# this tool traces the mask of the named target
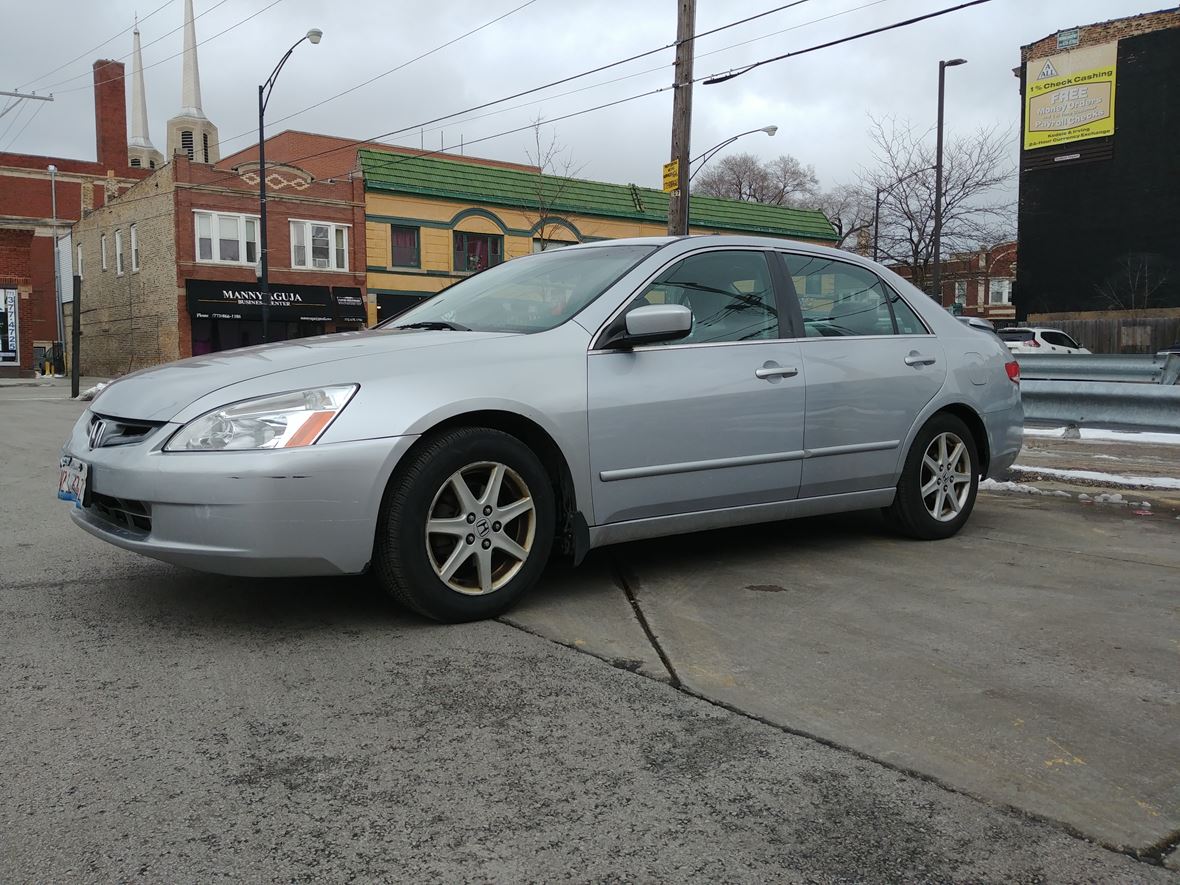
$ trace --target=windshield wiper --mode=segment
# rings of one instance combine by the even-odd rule
[[[447,330],[454,331],[471,331],[470,328],[459,324],[445,321],[423,321],[400,325],[393,325],[392,328],[399,329]]]

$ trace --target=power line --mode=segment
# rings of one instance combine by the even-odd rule
[[[873,35],[908,26],[913,24],[984,3],[991,0],[970,0],[957,6],[946,8],[927,14],[866,31],[801,50],[786,53],[756,62],[738,69],[721,74],[714,75],[704,80],[704,85],[714,85],[733,79],[763,65],[795,56],[842,44]]]
[[[273,0],[268,5],[221,31],[196,43],[196,46],[203,45],[243,25],[249,21],[267,11],[283,0]],[[143,67],[143,70],[147,70],[172,59],[184,55],[186,50],[183,50],[153,63]],[[67,93],[91,88],[91,84],[88,84],[59,91],[62,93]],[[98,82],[93,84],[94,88],[108,82],[122,81],[124,77],[115,77],[108,80]],[[87,75],[79,75],[62,82],[70,82],[70,80],[78,79]],[[228,0],[219,0],[218,6]],[[128,56],[124,56],[121,60],[125,60]],[[217,7],[212,7],[207,12]]]
[[[23,133],[38,115],[45,106],[45,104],[43,103],[38,105],[33,113],[21,128],[9,142],[6,151],[14,145]]]
[[[133,29],[137,25],[133,24],[76,57],[41,75],[23,84],[18,90],[40,81],[84,58]],[[175,0],[165,0],[165,2],[151,12],[138,21],[145,21],[168,6],[175,2]]]

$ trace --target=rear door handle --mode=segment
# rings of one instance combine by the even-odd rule
[[[905,365],[913,367],[917,366],[932,365],[936,362],[936,358],[924,356],[916,352],[912,352],[904,358]]]
[[[755,370],[755,376],[760,379],[768,379],[780,377],[792,377],[798,375],[798,368],[794,367],[787,367],[766,365]]]

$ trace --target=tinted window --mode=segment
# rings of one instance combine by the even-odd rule
[[[1002,340],[1016,342],[1029,340],[1033,338],[1034,334],[1031,330],[1023,329],[1005,329],[998,332]]]
[[[891,290],[887,289],[891,297],[891,304],[898,334],[928,334],[928,331],[911,307],[907,304],[901,296]]]
[[[694,320],[692,332],[686,337],[669,343],[681,344],[778,338],[778,313],[765,253],[753,251],[714,251],[690,257],[672,266],[649,284],[629,307],[670,303],[687,305],[692,311]]]
[[[784,255],[800,303],[807,337],[827,337],[881,335],[895,334],[888,300],[891,294],[902,305],[900,297],[888,290],[873,273],[855,265],[821,256]],[[906,306],[902,308],[903,313],[910,313],[906,323],[925,331]]]

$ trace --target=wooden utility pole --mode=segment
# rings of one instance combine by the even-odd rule
[[[693,61],[696,0],[678,0],[677,44],[674,71],[674,99],[671,147],[671,160],[679,162],[679,178],[678,189],[669,196],[668,234],[675,236],[686,235],[688,231],[688,200],[693,74]]]

